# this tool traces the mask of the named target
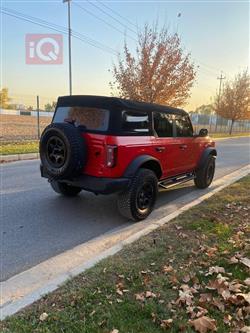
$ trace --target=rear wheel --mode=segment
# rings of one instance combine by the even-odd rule
[[[215,157],[211,155],[209,155],[202,169],[196,171],[196,175],[194,181],[195,184],[197,188],[203,189],[209,187],[212,182],[214,176],[215,170]]]
[[[50,183],[53,190],[57,193],[64,195],[64,196],[73,197],[77,195],[81,192],[81,188],[73,186],[71,186],[65,183],[62,183],[57,181],[53,181]]]
[[[125,217],[131,219],[135,221],[139,221],[145,219],[152,211],[157,197],[158,189],[158,180],[154,172],[148,169],[143,168],[138,170],[136,174],[133,178],[129,187],[123,192],[118,194],[118,208],[121,214]]]

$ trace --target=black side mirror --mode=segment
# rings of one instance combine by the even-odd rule
[[[201,137],[205,137],[208,136],[208,130],[206,129],[201,129],[199,132],[199,136]]]

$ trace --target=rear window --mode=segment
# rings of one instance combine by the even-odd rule
[[[147,113],[136,111],[129,111],[126,110],[122,111],[122,131],[132,133],[148,133],[149,131],[149,116]]]
[[[74,124],[76,127],[81,126],[85,127],[87,130],[106,131],[108,130],[109,122],[109,117],[110,113],[109,110],[90,107],[72,106],[74,107],[58,107],[54,117],[53,122],[66,122]]]

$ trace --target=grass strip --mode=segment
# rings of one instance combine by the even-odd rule
[[[36,141],[29,141],[9,142],[1,142],[0,147],[0,155],[7,155],[18,154],[33,153],[37,153],[39,149],[39,143],[36,139]]]

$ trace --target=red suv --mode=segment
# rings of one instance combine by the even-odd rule
[[[217,155],[214,142],[208,136],[207,129],[202,129],[198,135],[194,135],[192,125],[188,114],[183,110],[165,106],[140,102],[135,102],[118,98],[94,96],[66,96],[58,98],[56,110],[51,124],[44,130],[40,142],[41,175],[48,179],[53,189],[58,193],[68,196],[75,196],[83,189],[98,194],[118,193],[118,207],[122,215],[136,221],[144,219],[151,213],[155,203],[159,186],[166,188],[194,179],[195,185],[199,188],[205,188],[209,186],[213,179],[215,168],[215,159]]]

